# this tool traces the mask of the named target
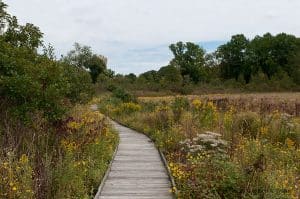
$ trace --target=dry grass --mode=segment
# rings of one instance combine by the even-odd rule
[[[199,99],[203,101],[211,101],[219,108],[217,109],[222,109],[226,110],[230,107],[234,106],[237,110],[246,111],[252,111],[262,113],[270,113],[276,111],[288,113],[288,114],[300,116],[300,92],[294,92],[292,93],[262,93],[240,94],[218,94],[196,95],[188,95],[184,96],[190,100]],[[166,96],[162,97],[139,97],[138,100],[146,102],[153,101],[151,102],[168,101],[173,99],[177,96]]]

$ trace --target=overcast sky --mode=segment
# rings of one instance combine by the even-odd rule
[[[267,32],[275,33],[286,32],[300,37],[300,0],[4,0],[9,6],[9,12],[17,17],[21,23],[29,22],[39,26],[43,33],[45,42],[53,44],[58,55],[64,54],[72,48],[73,43],[77,42],[91,46],[94,52],[107,56],[109,60],[108,67],[120,73],[128,73],[133,72],[138,74],[147,70],[156,69],[168,63],[172,56],[168,49],[168,44],[180,41],[190,41],[199,43],[209,51],[228,40],[232,34],[243,33],[249,38]]]

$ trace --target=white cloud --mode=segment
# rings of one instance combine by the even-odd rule
[[[275,33],[286,32],[300,36],[300,25],[297,20],[300,16],[300,0],[294,0],[170,0],[56,0],[6,0],[10,12],[18,17],[22,23],[29,22],[38,25],[45,34],[45,40],[54,44],[59,54],[65,53],[75,41],[92,46],[95,51],[108,56],[111,64],[118,72],[135,72],[140,73],[142,69],[157,68],[159,64],[165,64],[170,58],[170,54],[167,49],[168,44],[179,40],[196,42],[203,41],[228,40],[232,34],[243,33],[249,37],[267,32]],[[139,50],[154,48],[151,52],[143,53]]]

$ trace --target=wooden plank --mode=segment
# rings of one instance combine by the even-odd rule
[[[173,198],[172,194],[169,192],[171,185],[168,175],[160,156],[152,141],[147,137],[132,130],[113,122],[114,126],[119,133],[120,137],[120,142],[117,153],[113,161],[111,169],[98,198],[97,199],[150,199],[158,198],[161,199],[168,199]]]
[[[152,178],[150,183],[146,178],[146,182],[145,179],[137,178],[117,179],[119,178],[108,178],[106,182],[105,181],[105,185],[108,184],[112,183],[115,184],[170,184],[169,179],[167,178],[153,179]]]
[[[170,196],[161,196],[158,195],[154,196],[100,196],[99,199],[170,199]]]

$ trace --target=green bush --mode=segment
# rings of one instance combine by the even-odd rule
[[[119,99],[124,102],[135,102],[136,100],[135,96],[134,96],[130,93],[124,89],[122,88],[118,88],[113,90],[113,94],[112,96]]]
[[[189,100],[187,98],[183,97],[176,97],[172,103],[171,106],[171,108],[173,112],[174,119],[177,123],[179,121],[183,111],[188,109],[189,107]]]

